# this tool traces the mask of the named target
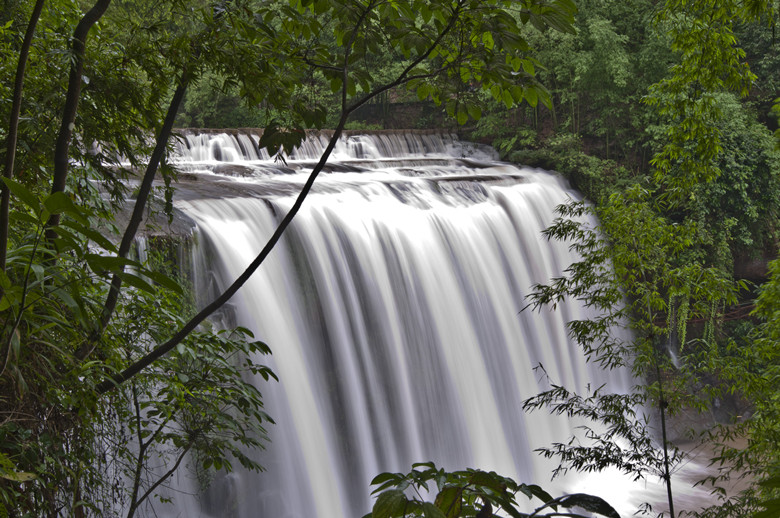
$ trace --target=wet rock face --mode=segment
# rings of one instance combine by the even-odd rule
[[[479,157],[497,160],[497,152],[489,146],[461,141],[453,134],[443,133],[438,130],[380,130],[371,132],[355,131],[344,131],[333,152],[333,159],[364,159],[371,160],[390,157],[431,156],[436,155],[454,158]],[[268,161],[272,158],[265,149],[258,148],[263,129],[219,129],[180,129],[173,144],[177,155],[185,161],[232,163],[257,160]],[[318,160],[333,134],[332,130],[307,130],[305,140],[285,159],[292,160]]]
[[[307,131],[307,139],[292,155],[283,159],[271,157],[257,146],[263,129],[242,128],[238,129],[180,129],[173,144],[174,152],[169,162],[178,172],[174,185],[173,210],[166,213],[161,177],[155,187],[155,196],[139,236],[168,235],[186,237],[191,235],[195,224],[175,207],[178,201],[248,197],[270,199],[281,196],[294,196],[299,192],[305,176],[314,168],[333,133],[329,130]],[[353,174],[355,184],[379,170],[391,171],[391,175],[378,180],[400,192],[404,190],[407,178],[426,178],[441,196],[464,197],[472,201],[485,200],[483,184],[512,184],[523,181],[523,175],[501,170],[495,161],[497,157],[495,150],[486,146],[461,141],[454,135],[432,130],[416,130],[402,131],[384,130],[368,132],[345,131],[313,189],[312,193],[328,193],[334,190],[330,175]],[[118,215],[119,229],[129,218],[132,200],[127,209]],[[139,178],[130,179],[131,187]]]
[[[220,164],[213,167],[213,172],[220,175],[238,177],[250,177],[255,175],[256,171],[255,169],[249,166],[237,164]]]
[[[754,282],[763,282],[767,280],[768,276],[768,264],[773,258],[766,250],[761,257],[750,257],[748,256],[736,257],[734,261],[734,274],[735,278],[748,280]]]

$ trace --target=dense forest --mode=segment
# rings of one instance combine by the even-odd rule
[[[574,297],[599,310],[599,318],[568,323],[571,333],[591,360],[608,368],[628,365],[641,383],[630,394],[576,393],[557,386],[526,401],[524,409],[582,416],[595,420],[592,445],[555,444],[542,454],[558,459],[562,469],[593,471],[615,466],[629,476],[668,478],[683,454],[635,414],[638,407],[653,408],[661,424],[690,409],[717,417],[715,426],[690,430],[693,438],[707,444],[716,467],[704,483],[714,491],[713,506],[693,512],[697,517],[776,516],[780,515],[780,263],[776,263],[780,190],[777,7],[772,0],[432,0],[221,0],[213,2],[122,0],[4,0],[0,16],[0,135],[3,177],[0,223],[0,516],[132,516],[190,456],[202,470],[262,469],[248,452],[263,447],[272,418],[263,409],[262,394],[243,374],[276,375],[255,360],[273,349],[243,329],[219,329],[207,320],[262,264],[298,211],[344,129],[437,128],[495,146],[505,160],[561,172],[588,200],[563,206],[546,238],[566,241],[582,255],[565,276],[536,287],[528,312]],[[168,160],[177,127],[265,127],[260,145],[281,156],[301,143],[307,129],[334,128],[331,143],[266,247],[226,291],[198,310],[190,284],[162,248],[141,262],[134,253],[134,240],[151,212],[163,218],[171,214],[178,173]],[[586,496],[554,498],[540,488],[478,471],[448,473],[423,463],[407,474],[379,474],[374,517],[405,516],[527,516],[516,509],[515,496],[535,497],[539,506],[532,516],[580,516],[560,505],[614,517],[607,503]],[[403,490],[429,482],[440,485],[430,502]],[[160,450],[172,459],[162,474],[149,469]],[[586,213],[599,217],[600,230],[581,224]],[[745,480],[740,492],[721,490],[736,478]],[[631,339],[614,330],[629,326]]]

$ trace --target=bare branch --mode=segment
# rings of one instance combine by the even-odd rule
[[[180,453],[175,463],[168,471],[158,478],[158,479],[136,502],[131,502],[131,506],[128,512],[127,518],[132,518],[141,503],[151,496],[155,490],[171,476],[174,474],[189,451],[194,446],[194,438]]]

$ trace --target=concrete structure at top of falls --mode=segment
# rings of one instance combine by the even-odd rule
[[[575,196],[556,175],[497,162],[489,149],[459,142],[454,136],[437,134],[385,133],[344,136],[287,234],[263,266],[230,303],[231,320],[249,328],[274,351],[270,363],[281,381],[259,385],[276,424],[271,430],[272,442],[261,456],[266,473],[220,475],[193,500],[175,495],[177,507],[157,505],[157,516],[268,517],[324,518],[361,516],[371,509],[369,481],[381,471],[408,471],[412,463],[431,460],[450,470],[470,467],[493,470],[517,480],[548,485],[552,465],[532,452],[536,448],[569,438],[571,423],[539,413],[524,416],[521,403],[549,385],[534,368],[541,363],[552,380],[575,390],[610,382],[613,390],[624,391],[631,382],[626,372],[605,373],[585,363],[582,353],[567,338],[565,321],[586,316],[585,309],[567,303],[557,311],[522,311],[533,286],[560,275],[574,258],[565,244],[545,239],[540,232],[553,221],[555,207]],[[190,177],[176,206],[197,224],[198,289],[212,293],[233,280],[255,256],[290,206],[327,140],[327,135],[313,135],[283,164],[256,150],[256,134],[187,134],[179,145],[179,165]],[[189,492],[186,473],[180,475],[177,484]]]

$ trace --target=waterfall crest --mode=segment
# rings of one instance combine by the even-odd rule
[[[570,423],[540,414],[525,416],[521,402],[547,387],[547,381],[533,368],[541,364],[553,381],[577,390],[608,383],[618,392],[630,383],[627,373],[604,373],[585,363],[582,352],[568,340],[564,322],[585,316],[586,309],[568,303],[555,312],[522,312],[533,285],[560,275],[575,258],[564,244],[546,240],[540,233],[554,219],[554,208],[576,196],[557,176],[496,161],[488,149],[464,144],[451,135],[386,134],[349,136],[341,140],[328,167],[280,244],[226,309],[232,320],[250,329],[274,350],[271,364],[281,383],[261,385],[269,412],[276,421],[268,451],[261,454],[266,473],[221,475],[196,505],[204,517],[360,517],[371,509],[369,481],[381,471],[407,471],[412,463],[431,460],[450,470],[470,467],[493,470],[521,481],[547,483],[551,465],[534,454],[532,449],[569,437]],[[202,196],[195,189],[176,206],[197,224],[198,289],[207,292],[229,284],[252,260],[288,209],[327,136],[313,136],[282,165],[256,151],[257,136],[224,133],[186,136],[179,146],[180,165],[215,184],[231,186]]]

